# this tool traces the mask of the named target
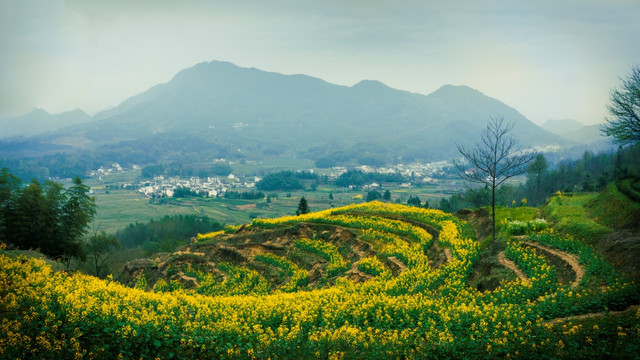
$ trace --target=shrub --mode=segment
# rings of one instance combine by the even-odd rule
[[[533,219],[535,220],[525,221],[516,220],[507,222],[506,227],[507,232],[511,235],[524,235],[530,233],[538,232],[547,228],[547,224],[546,220],[542,219]]]

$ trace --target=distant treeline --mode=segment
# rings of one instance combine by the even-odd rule
[[[140,246],[148,253],[153,253],[163,251],[174,251],[177,246],[185,245],[189,243],[190,238],[195,236],[199,233],[204,233],[221,230],[225,225],[206,216],[190,215],[174,215],[172,216],[166,216],[158,220],[151,220],[146,223],[135,222],[123,229],[116,232],[115,236],[120,242],[122,249],[132,248]]]
[[[173,198],[195,197],[197,197],[202,196],[196,192],[191,190],[189,187],[184,187],[180,186],[174,189]]]
[[[256,184],[256,187],[260,190],[266,191],[281,190],[297,190],[304,189],[304,186],[300,179],[305,179],[313,176],[313,174],[307,173],[307,174],[290,171],[280,171],[282,172],[272,173],[267,175]],[[316,174],[314,178],[318,178]]]
[[[238,153],[231,144],[222,145],[211,140],[195,136],[175,133],[161,133],[147,138],[105,145],[92,150],[70,150],[53,154],[35,157],[27,153],[18,153],[9,151],[15,149],[14,143],[4,140],[0,140],[0,167],[9,167],[14,174],[22,179],[28,179],[35,178],[41,180],[49,178],[72,178],[76,176],[84,177],[88,171],[97,169],[105,164],[118,163],[125,168],[134,165],[154,164],[161,160],[170,163],[194,164],[208,162],[216,158],[243,159],[243,155]],[[99,141],[101,134],[94,134],[91,140]],[[183,176],[197,176],[198,167],[193,166],[195,173]],[[218,167],[216,171],[223,173],[223,169]]]
[[[150,165],[143,168],[141,174],[145,178],[151,178],[162,175],[163,176],[198,177],[202,178],[218,176],[227,176],[232,173],[232,169],[230,165],[226,164],[220,164],[218,163],[204,166],[192,165],[185,165],[181,163],[171,163],[169,164],[160,164]]]
[[[337,178],[335,184],[340,187],[357,186],[357,187],[373,183],[374,182],[381,183],[385,182],[390,183],[400,183],[404,181],[403,177],[400,173],[384,174],[371,172],[367,173],[357,170],[351,170],[344,173]]]
[[[254,191],[246,192],[228,191],[224,193],[224,198],[227,199],[238,199],[249,200],[264,199],[266,195],[261,191],[256,192]]]
[[[536,171],[530,167],[526,183],[521,185],[504,185],[498,189],[496,201],[497,205],[505,206],[522,205],[524,198],[527,205],[536,206],[544,203],[548,196],[558,191],[564,192],[585,191],[602,191],[611,181],[629,177],[640,178],[640,144],[625,148],[621,148],[616,152],[604,152],[596,154],[590,151],[585,151],[580,159],[571,161],[562,161],[553,169],[543,166]],[[448,212],[452,212],[471,207],[475,208],[489,205],[490,191],[487,187],[466,190],[449,198],[442,198],[438,208]]]
[[[269,174],[255,185],[260,190],[266,191],[283,190],[300,190],[305,188],[304,184],[302,180],[312,180],[311,189],[315,189],[319,183],[328,183],[327,176],[320,176],[311,172],[304,171],[300,172],[285,171]],[[339,187],[348,187],[350,186],[359,187],[376,182],[381,183],[400,183],[406,180],[401,174],[395,173],[390,174],[372,173],[367,173],[357,170],[350,170],[338,177],[335,181],[335,185]]]

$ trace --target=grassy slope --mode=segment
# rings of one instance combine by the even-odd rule
[[[627,191],[633,191],[630,187],[632,179],[625,179],[619,182],[613,182],[608,185],[604,191],[594,198],[586,205],[590,216],[596,221],[604,225],[611,227],[623,227],[630,226],[632,227],[640,225],[640,203],[621,191],[619,187],[626,188]]]
[[[597,192],[587,194],[564,194],[550,198],[547,204],[544,208],[544,213],[547,219],[552,223],[554,228],[559,231],[572,234],[592,244],[610,234],[612,230],[608,227],[597,222],[590,217],[587,205],[594,201],[598,196]]]
[[[640,204],[620,190],[618,186],[624,186],[627,193],[631,187],[628,182],[633,180],[625,179],[622,184],[613,182],[601,193],[564,194],[551,197],[542,209],[526,207],[496,207],[497,243],[490,242],[490,209],[486,208],[466,214],[463,218],[473,224],[478,232],[478,240],[484,250],[482,258],[477,265],[471,280],[472,286],[482,288],[494,288],[501,280],[511,280],[512,274],[505,270],[497,264],[497,253],[504,249],[504,241],[508,235],[502,231],[502,225],[508,221],[529,221],[544,215],[555,230],[571,234],[584,240],[591,245],[610,262],[632,279],[640,280],[640,265],[636,259],[640,256],[640,237],[637,232],[640,219]]]
[[[640,262],[636,259],[640,258],[640,202],[637,201],[638,197],[630,192],[632,179],[625,179],[621,181],[609,184],[603,192],[592,199],[587,205],[587,211],[594,220],[613,229],[610,234],[595,243],[595,249],[619,270],[633,280],[640,284]]]

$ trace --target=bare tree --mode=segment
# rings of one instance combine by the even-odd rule
[[[532,161],[536,154],[531,151],[525,151],[520,145],[518,140],[510,134],[515,123],[505,122],[504,117],[491,117],[486,127],[481,132],[481,143],[477,143],[474,148],[467,148],[457,144],[458,151],[469,164],[453,161],[457,169],[463,179],[475,183],[484,184],[491,190],[492,228],[492,239],[495,240],[495,217],[496,189],[508,179],[526,172],[528,163]]]
[[[610,100],[608,107],[611,117],[607,118],[607,123],[601,126],[601,131],[603,135],[614,137],[614,142],[620,144],[634,144],[640,142],[640,66],[632,66],[631,74],[625,79],[621,79],[622,83],[620,87],[611,91]]]

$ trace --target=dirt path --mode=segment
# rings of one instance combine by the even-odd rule
[[[398,269],[398,273],[400,273],[406,270],[406,265],[396,257],[394,256],[393,256],[386,258]]]
[[[452,258],[452,254],[451,249],[447,247],[448,248],[444,248],[444,251],[447,261],[450,262]]]
[[[356,283],[359,283],[364,282],[374,277],[370,275],[360,271],[358,268],[359,261],[353,263],[351,269],[349,270],[345,273],[348,277],[351,280]]]
[[[557,256],[569,264],[575,273],[577,278],[572,282],[571,287],[577,287],[585,273],[584,268],[579,264],[576,256],[572,254],[554,249],[548,247],[537,243],[531,242],[524,242],[523,244],[537,248]]]
[[[446,247],[443,247],[439,246],[435,241],[432,246],[439,252],[443,252],[445,254],[446,262],[450,262],[452,258],[452,253],[450,248]]]
[[[568,321],[588,319],[609,316],[615,316],[631,314],[639,310],[640,306],[636,305],[621,311],[614,311],[594,313],[558,318],[546,321],[547,324],[553,324],[560,323]]]
[[[505,257],[505,253],[506,252],[502,251],[498,254],[498,261],[503,265],[514,272],[524,283],[528,283],[529,281],[527,275],[522,272],[515,264],[515,263]]]

